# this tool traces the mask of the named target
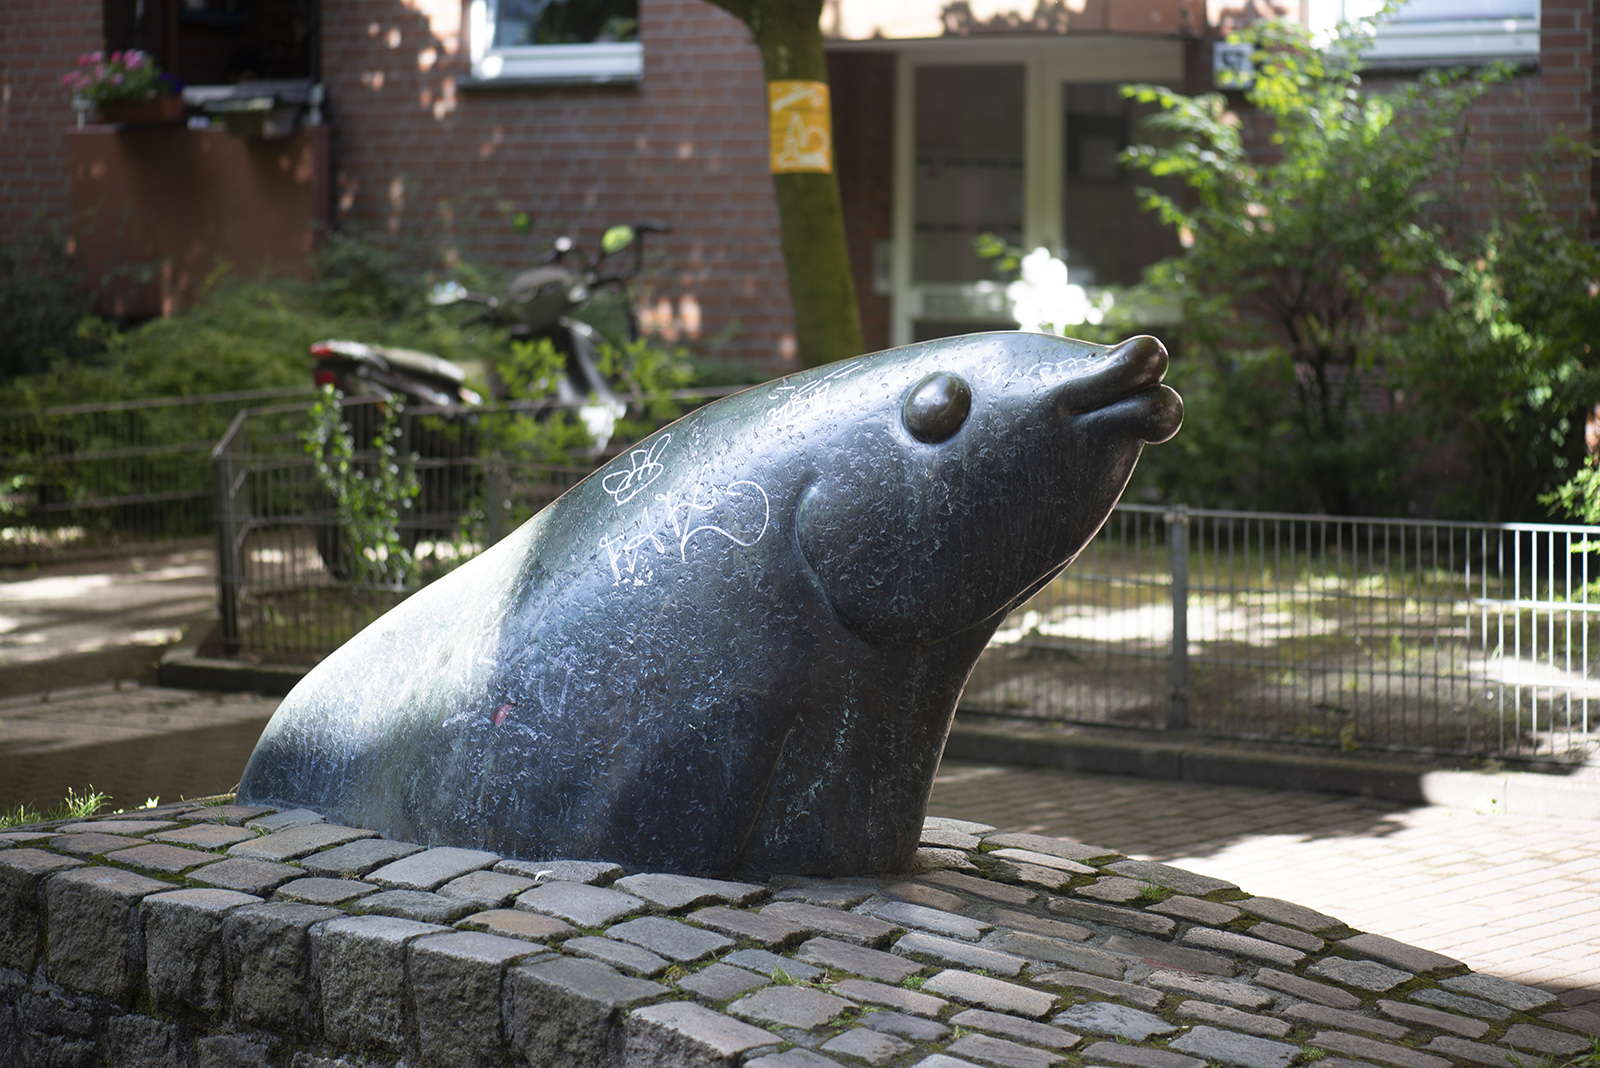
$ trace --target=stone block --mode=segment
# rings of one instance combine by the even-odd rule
[[[1361,999],[1347,991],[1319,982],[1268,968],[1263,968],[1256,974],[1255,984],[1338,1009],[1355,1009],[1361,1005]]]
[[[1373,961],[1358,961],[1335,957],[1327,957],[1306,969],[1306,975],[1329,979],[1344,985],[1377,992],[1384,992],[1415,977],[1411,973],[1391,968]]]
[[[771,1053],[746,1061],[748,1068],[842,1068],[841,1063],[806,1048],[793,1048],[781,1053]]]
[[[915,931],[902,936],[892,948],[895,955],[930,957],[940,963],[984,970],[1001,976],[1014,977],[1021,973],[1025,960],[1021,957],[997,949]]]
[[[1123,1065],[1132,1068],[1205,1068],[1206,1062],[1201,1059],[1165,1050],[1126,1045],[1109,1041],[1099,1041],[1080,1051],[1085,1065]]]
[[[1283,1009],[1283,1017],[1293,1021],[1349,1031],[1358,1031],[1391,1040],[1400,1040],[1409,1033],[1407,1028],[1393,1023],[1356,1013],[1311,1003],[1298,1003]]]
[[[1010,861],[1015,864],[1048,869],[1073,875],[1089,875],[1098,874],[1096,869],[1069,859],[1062,858],[1040,852],[1016,848],[1001,848],[985,854],[989,859]]]
[[[1451,1068],[1448,1060],[1409,1048],[1345,1033],[1343,1032],[1318,1032],[1308,1043],[1313,1046],[1384,1064],[1394,1065],[1398,1068]]]
[[[670,965],[670,961],[637,945],[599,936],[583,936],[570,939],[561,945],[564,951],[599,960],[616,967],[652,978],[665,971]]]
[[[1447,956],[1406,944],[1380,935],[1362,933],[1342,940],[1338,944],[1359,957],[1375,960],[1415,974],[1423,974],[1434,971],[1457,971],[1466,969],[1465,964]]]
[[[448,925],[478,909],[471,901],[447,898],[427,891],[409,890],[386,890],[362,897],[351,904],[350,908],[356,912],[402,918],[425,923]]]
[[[196,1068],[274,1068],[278,1061],[274,1045],[237,1035],[219,1035],[199,1038],[197,1044]]]
[[[1230,905],[1208,901],[1204,899],[1180,894],[1148,906],[1148,910],[1177,918],[1219,927],[1230,923],[1241,914],[1240,910]]]
[[[895,984],[923,970],[923,966],[904,957],[854,944],[824,937],[819,937],[806,941],[796,953],[799,958],[817,965]]]
[[[107,819],[64,823],[55,827],[54,831],[59,834],[80,833],[100,833],[116,835],[139,836],[178,827],[177,823],[166,820]]]
[[[358,840],[377,837],[376,832],[324,823],[311,823],[289,827],[261,837],[241,841],[227,849],[230,855],[260,860],[284,862],[302,857],[320,850]]]
[[[306,856],[301,861],[302,868],[313,876],[358,878],[383,865],[422,851],[423,846],[378,838],[365,838]]]
[[[1120,928],[1127,931],[1164,938],[1169,937],[1178,924],[1169,917],[1142,911],[1122,908],[1069,898],[1055,898],[1050,901],[1048,907],[1052,913]]]
[[[355,880],[319,877],[314,876],[294,880],[280,887],[275,894],[277,899],[312,904],[334,906],[346,904],[374,893],[379,889],[375,885]]]
[[[1545,1015],[1542,1019],[1546,1022],[1555,1023],[1595,1037],[1600,1037],[1600,1011],[1591,1011],[1600,1007],[1599,1005],[1570,1011]]]
[[[879,1033],[863,1027],[858,1027],[841,1033],[818,1047],[823,1051],[855,1058],[874,1065],[885,1063],[911,1048],[910,1044],[892,1036]]]
[[[1133,958],[1154,967],[1172,967],[1184,970],[1231,977],[1237,970],[1232,958],[1213,952],[1190,948],[1152,939],[1118,934],[1108,939],[1102,946],[1106,952]]]
[[[106,1045],[111,1068],[189,1068],[188,1050],[178,1027],[173,1023],[135,1014],[111,1016],[105,1026]]]
[[[141,916],[144,928],[146,971],[149,992],[157,1006],[167,1008],[185,1006],[206,1014],[219,1015],[225,1010],[224,993],[225,960],[222,933],[227,913],[242,906],[262,903],[262,898],[229,890],[202,888],[167,891],[153,894],[141,901]]]
[[[241,825],[263,817],[272,815],[275,810],[268,807],[225,804],[216,806],[204,806],[204,814],[206,818],[237,825]]]
[[[885,887],[880,892],[881,897],[951,913],[959,913],[964,910],[967,904],[965,899],[951,892],[925,884],[919,880],[910,880]]]
[[[608,885],[624,874],[624,869],[614,863],[591,861],[563,860],[530,861],[516,860],[502,860],[493,867],[494,871],[533,879],[537,882],[571,882],[603,886]]]
[[[1006,909],[996,909],[992,914],[995,923],[1003,928],[1030,933],[1063,941],[1078,942],[1088,940],[1094,933],[1087,927]]]
[[[14,968],[25,973],[32,972],[43,950],[47,915],[43,890],[46,880],[58,873],[81,867],[83,862],[37,849],[19,846],[0,853],[0,966]]]
[[[937,909],[900,901],[887,901],[871,907],[872,913],[880,919],[908,929],[918,929],[953,938],[974,942],[994,928],[992,924]]]
[[[1266,921],[1256,923],[1248,929],[1248,935],[1298,949],[1308,953],[1318,953],[1327,945],[1321,938],[1301,930]]]
[[[623,1029],[623,1062],[632,1068],[731,1068],[742,1062],[748,1053],[775,1045],[775,1037],[769,1033],[693,1003],[670,1002],[637,1009],[629,1014]]]
[[[297,826],[324,822],[324,816],[308,809],[299,808],[283,811],[270,811],[266,814],[256,818],[246,819],[243,825],[250,829],[273,832]]]
[[[1251,897],[1229,903],[1254,916],[1281,924],[1315,932],[1343,926],[1339,920],[1303,906],[1276,898],[1260,897]]]
[[[501,1063],[507,1055],[508,1043],[502,1019],[502,980],[509,965],[540,950],[535,944],[473,931],[419,937],[409,943],[409,977],[417,1019],[419,1046],[423,1062],[431,1068],[475,1068],[480,1065]]]
[[[724,963],[737,966],[774,979],[781,973],[791,979],[804,982],[821,978],[824,974],[823,969],[766,951],[765,950],[737,950],[722,958]]]
[[[935,1053],[915,1062],[912,1068],[980,1068],[974,1062],[940,1053]]]
[[[1034,1019],[1042,1018],[1051,1010],[1057,999],[1054,995],[1001,980],[953,969],[939,973],[923,984],[922,991],[980,1007]]]
[[[1503,979],[1478,973],[1471,973],[1444,979],[1440,982],[1441,986],[1453,992],[1486,1000],[1520,1011],[1527,1011],[1555,1002],[1555,997],[1547,992]]]
[[[799,986],[772,986],[753,992],[728,1005],[728,1012],[733,1015],[762,1024],[773,1024],[809,1030],[825,1025],[847,1010],[856,1007],[853,1002],[818,990]]]
[[[1299,1046],[1220,1029],[1202,1024],[1169,1043],[1170,1048],[1224,1064],[1247,1068],[1287,1068],[1300,1051]]]
[[[315,1031],[319,994],[314,969],[314,950],[311,930],[315,924],[343,917],[334,909],[303,904],[271,903],[245,906],[228,913],[221,934],[232,999],[232,1019],[237,1025],[295,1035]]]
[[[982,1030],[1004,1035],[1037,1045],[1043,1045],[1055,1049],[1068,1050],[1082,1040],[1082,1036],[1075,1033],[1045,1024],[1021,1019],[1007,1014],[969,1008],[953,1016],[950,1022],[959,1027]]]
[[[315,947],[324,1033],[336,1045],[360,1049],[370,1047],[397,1054],[405,1052],[410,1025],[406,973],[407,944],[421,937],[449,930],[440,926],[386,916],[359,916],[332,920],[322,926]]]
[[[1569,1033],[1535,1025],[1519,1023],[1512,1025],[1498,1041],[1502,1045],[1518,1050],[1558,1056],[1570,1056],[1590,1047],[1589,1039]]]
[[[721,963],[714,963],[678,981],[679,988],[714,1002],[727,1002],[770,983],[769,979],[764,978],[744,969]]]
[[[574,933],[574,928],[563,921],[543,915],[511,909],[497,909],[477,913],[463,918],[455,924],[458,928],[481,929],[494,934],[537,942],[564,938]]]
[[[860,1022],[868,1028],[881,1033],[901,1035],[916,1041],[939,1041],[950,1034],[950,1028],[936,1021],[924,1019],[893,1011],[884,1011],[864,1015]]]
[[[1393,1018],[1428,1027],[1450,1031],[1470,1039],[1480,1038],[1489,1029],[1488,1024],[1481,1020],[1422,1006],[1385,999],[1378,1001],[1378,1010]]]
[[[1004,904],[1015,905],[1025,905],[1036,899],[1037,893],[1027,889],[953,871],[939,871],[920,876],[915,881],[919,883],[932,884],[959,892],[973,895]]]
[[[619,1020],[620,1011],[636,1003],[668,992],[666,986],[623,975],[602,962],[576,958],[558,958],[511,968],[507,975],[506,1017],[511,1045],[529,1064],[570,1066],[574,1068],[612,1068],[622,1057],[625,1032]],[[771,1036],[763,1033],[764,1041],[771,1042]]]
[[[1118,856],[1115,850],[1055,837],[1024,833],[1004,833],[1000,834],[987,834],[984,838],[984,844],[994,849],[1011,848],[1026,850],[1075,861],[1087,861]]]
[[[173,830],[156,833],[150,836],[155,841],[208,850],[222,849],[240,842],[256,838],[254,833],[239,827],[222,824],[207,823],[192,825]]]
[[[693,922],[732,937],[750,939],[772,948],[780,948],[811,934],[811,929],[776,917],[719,906],[712,906],[690,913],[687,918]]]
[[[529,878],[486,870],[478,870],[450,881],[437,889],[439,896],[466,901],[478,910],[491,909],[506,906],[520,893],[538,884]]]
[[[878,918],[795,901],[780,900],[761,909],[759,914],[772,917],[817,931],[839,939],[870,947],[881,946],[901,929],[894,924]]]
[[[203,884],[265,897],[280,886],[305,874],[302,869],[290,865],[244,858],[230,858],[207,866],[191,874],[188,878]]]
[[[1112,978],[1121,978],[1126,967],[1121,960],[1100,950],[1026,932],[997,929],[982,941],[983,946],[1030,960],[1048,963]]]
[[[1500,1021],[1510,1017],[1512,1010],[1505,1006],[1441,989],[1426,987],[1407,993],[1408,1000],[1420,1002],[1464,1013],[1480,1019]]]
[[[1284,967],[1292,967],[1305,958],[1305,953],[1292,947],[1230,931],[1223,931],[1202,927],[1196,927],[1186,931],[1182,938],[1184,944],[1268,962]]]
[[[91,832],[83,832],[74,834],[64,834],[50,840],[50,848],[56,851],[82,857],[99,856],[147,844],[139,838],[125,836]]]
[[[1516,1068],[1511,1059],[1514,1054],[1502,1047],[1475,1042],[1453,1036],[1436,1036],[1423,1048],[1443,1055],[1458,1063],[1465,1062],[1487,1065],[1491,1068]]]
[[[1145,983],[1154,988],[1169,990],[1246,1009],[1261,1009],[1271,1004],[1273,998],[1265,991],[1253,985],[1173,971],[1164,970],[1154,972],[1145,979]]]
[[[832,988],[835,993],[855,1001],[886,1006],[895,1010],[922,1016],[937,1017],[949,1003],[945,1000],[915,991],[869,980],[847,979],[835,983]]]
[[[772,885],[776,890],[775,899],[779,901],[793,901],[833,909],[852,909],[875,894],[884,881],[853,877],[831,878],[800,876],[786,876],[774,879]]]
[[[764,885],[661,873],[644,873],[617,879],[613,885],[618,889],[634,895],[670,911],[675,911],[698,905],[713,903],[744,905],[766,897],[769,891]]]
[[[1145,885],[1135,880],[1119,876],[1104,876],[1087,885],[1078,888],[1073,892],[1080,896],[1114,904],[1125,904],[1137,901],[1144,894]]]
[[[485,851],[451,847],[436,847],[398,860],[369,872],[364,878],[379,885],[401,890],[431,891],[447,882],[474,871],[492,867],[502,859],[496,854]]]
[[[91,867],[65,871],[45,883],[49,928],[48,969],[51,980],[69,989],[95,994],[121,1005],[129,1004],[144,978],[144,955],[138,903],[148,895],[173,889],[172,885],[129,872],[109,868]]]
[[[1237,886],[1233,883],[1152,861],[1124,859],[1105,865],[1105,870],[1110,871],[1142,883],[1169,888],[1179,893],[1202,896],[1221,890],[1238,890]]]
[[[674,961],[694,962],[733,946],[734,941],[721,935],[674,920],[661,917],[643,917],[612,926],[606,932],[610,938],[632,943]]]
[[[971,1057],[1002,1068],[1045,1068],[1063,1061],[1062,1057],[1047,1051],[984,1035],[970,1034],[958,1039],[947,1047],[948,1054],[959,1057]]]
[[[982,842],[977,836],[958,831],[925,827],[920,836],[919,844],[928,846],[968,851],[977,850]]]
[[[109,862],[141,871],[165,875],[178,875],[206,865],[213,865],[222,859],[218,854],[177,846],[157,843],[140,845],[106,854],[105,859]]]
[[[518,896],[515,908],[556,916],[584,928],[601,928],[640,911],[645,907],[643,900],[623,892],[576,882],[553,882],[538,886]]]
[[[1163,994],[1146,987],[1107,978],[1097,975],[1068,970],[1053,970],[1042,972],[1036,972],[1033,977],[1035,983],[1063,987],[1091,992],[1128,1001],[1145,1008],[1153,1008],[1160,1004]]]
[[[923,823],[924,830],[949,830],[981,837],[997,830],[994,826],[978,822],[938,816],[926,816]]]
[[[1072,1006],[1052,1019],[1052,1023],[1057,1026],[1104,1035],[1112,1035],[1142,1042],[1150,1038],[1176,1033],[1179,1028],[1158,1016],[1127,1006],[1109,1002],[1087,1002]]]
[[[1283,1020],[1244,1012],[1236,1008],[1204,1001],[1188,1000],[1180,1003],[1175,1012],[1181,1016],[1265,1037],[1284,1037],[1292,1029],[1291,1025]]]

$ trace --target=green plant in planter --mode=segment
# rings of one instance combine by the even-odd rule
[[[182,82],[174,76],[163,73],[147,53],[137,49],[111,52],[109,57],[98,51],[80,56],[74,69],[63,75],[61,84],[72,91],[74,95],[101,109],[110,104],[138,103],[180,94]]]

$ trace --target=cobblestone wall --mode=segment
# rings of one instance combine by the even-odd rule
[[[982,824],[929,820],[918,875],[857,879],[774,879],[768,886],[638,872],[596,862],[508,860],[483,851],[415,846],[323,822],[315,813],[192,803],[89,822],[44,824],[0,834],[0,1065],[228,1068],[436,1065],[740,1065],[803,1068],[866,1064],[931,1068],[1105,1065],[1123,1068],[1282,1068],[1316,1059],[1325,1068],[1510,1068],[1510,1056],[1567,1058],[1589,1048],[1600,1014],[1566,1008],[1548,993],[1472,972],[1452,959],[1352,929],[1292,902],[1248,896],[1229,883],[1062,839],[998,833]]]

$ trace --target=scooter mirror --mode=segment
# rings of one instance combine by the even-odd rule
[[[427,298],[428,303],[433,306],[443,306],[459,302],[467,298],[469,292],[460,283],[452,280],[448,282],[438,283],[430,289]]]
[[[607,229],[604,233],[601,240],[601,249],[603,254],[610,255],[621,251],[633,243],[635,236],[635,230],[629,225],[616,225]]]
[[[571,251],[574,246],[573,240],[569,236],[563,235],[554,239],[552,246],[556,252],[563,254]]]

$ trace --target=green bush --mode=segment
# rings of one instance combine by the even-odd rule
[[[47,371],[53,364],[82,360],[98,349],[95,340],[79,329],[92,310],[89,301],[81,292],[79,273],[66,254],[62,237],[36,219],[25,226],[15,240],[0,247],[0,385],[16,377]]]

